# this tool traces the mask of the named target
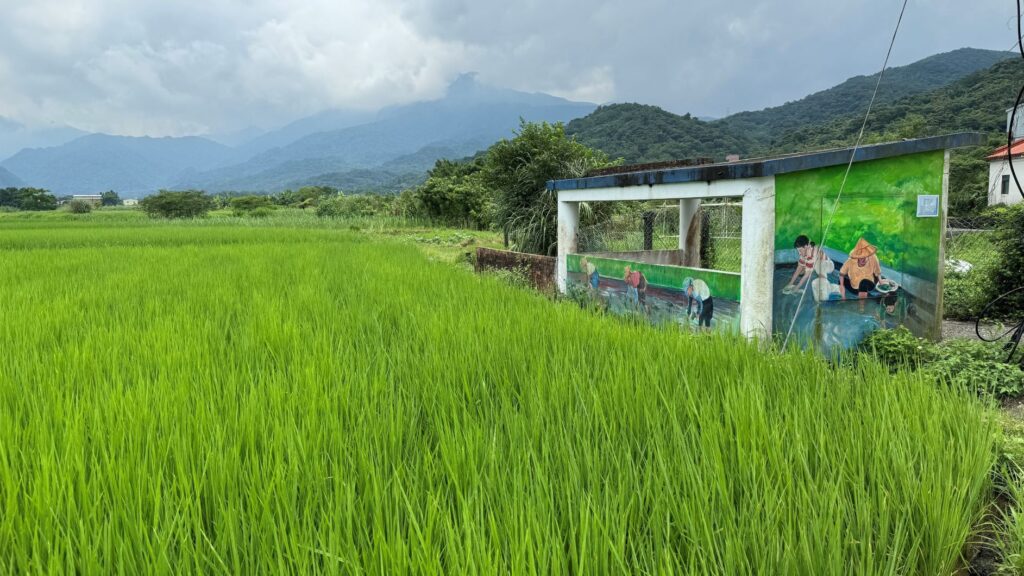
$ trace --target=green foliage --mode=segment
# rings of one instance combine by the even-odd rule
[[[962,339],[953,339],[937,344],[915,337],[904,326],[893,330],[878,330],[869,335],[861,346],[861,350],[873,356],[894,371],[901,369],[922,370],[946,384],[982,395],[1000,398],[1015,398],[1024,395],[1024,371],[1017,365],[1004,363],[1006,354],[1000,344]]]
[[[943,381],[985,395],[989,395],[999,398],[1019,398],[1024,392],[1024,372],[1016,365],[1004,363],[1005,355],[1001,346],[978,341],[962,340],[952,340],[936,346],[935,360],[926,366],[927,371]]]
[[[86,214],[92,212],[92,206],[90,202],[80,199],[74,199],[67,203],[67,207],[68,211],[74,214]]]
[[[164,190],[149,196],[141,200],[140,205],[144,212],[152,218],[197,218],[205,216],[215,205],[213,198],[200,191],[169,191]]]
[[[483,159],[479,158],[473,161],[459,162],[439,159],[428,175],[426,182],[414,190],[415,196],[425,216],[437,222],[449,225],[487,229],[494,221],[494,192],[485,181],[483,175]]]
[[[1024,269],[1024,204],[1018,204],[1010,207],[1001,207],[993,211],[993,215],[996,219],[997,225],[993,240],[994,248],[1000,256],[1000,264],[992,270],[990,294],[993,299],[1024,286],[1021,274]],[[1024,290],[1020,290],[1010,295],[999,299],[990,311],[989,316],[993,318],[1007,318],[1018,321],[1024,314]]]
[[[934,354],[933,345],[927,341],[916,337],[905,327],[901,326],[892,330],[877,330],[868,335],[861,344],[861,350],[869,353],[891,369],[896,370],[903,368],[916,369],[932,359]]]
[[[322,217],[345,218],[369,217],[381,215],[392,215],[399,200],[394,196],[375,194],[358,194],[346,196],[336,196],[321,200],[316,210],[316,214]]]
[[[762,144],[762,151],[804,150],[833,143],[836,136],[825,134],[813,134],[819,129],[838,119],[847,130],[859,129],[867,106],[878,80],[877,74],[853,77],[834,87],[808,96],[798,101],[756,112],[744,112],[725,118],[721,122],[746,131],[757,137]],[[906,66],[887,69],[876,99],[875,111],[899,107],[900,103],[932,93],[973,74],[1014,57],[1012,53],[967,48],[933,56]],[[930,114],[913,106],[903,108],[905,115],[919,114],[926,122],[915,121],[901,126],[903,131],[912,130],[906,137],[922,135],[929,125]],[[872,133],[892,130],[901,119],[872,112]],[[812,141],[801,141],[800,137],[807,135],[818,136]],[[994,100],[979,100],[989,106]],[[797,132],[801,136],[785,136]],[[1005,107],[996,111],[1001,114]]]
[[[514,268],[510,269],[498,269],[488,270],[485,275],[499,280],[513,287],[526,290],[533,290],[533,285],[529,275],[529,271],[525,268]]]
[[[57,198],[45,190],[34,188],[5,188],[0,190],[0,207],[6,207],[18,210],[35,211],[42,211],[55,210],[58,205]]]
[[[260,210],[268,215],[271,212],[274,206],[272,198],[265,195],[249,195],[231,198],[229,204],[235,216],[255,215],[254,212]]]
[[[995,541],[1000,554],[1000,561],[998,571],[999,576],[1018,576],[1024,573],[1024,478],[1024,471],[1014,464],[1010,464],[1011,469],[1002,475],[1009,479],[1005,490],[1010,503],[1006,508],[999,519],[997,534]]]
[[[122,204],[122,201],[119,196],[115,191],[111,190],[101,194],[101,206],[109,207],[110,206],[118,206]]]
[[[871,361],[837,371],[811,354],[767,355],[744,340],[692,336],[604,319],[426,260],[416,247],[337,230],[245,226],[229,217],[223,221],[139,223],[108,229],[73,221],[16,230],[0,227],[0,268],[11,281],[0,283],[0,351],[0,561],[9,573],[122,573],[585,574],[953,574],[960,568],[961,552],[988,500],[997,440],[996,418],[975,400],[913,374],[892,375]]]
[[[946,250],[947,258],[967,262],[972,266],[967,272],[959,271],[953,266],[946,266],[943,294],[944,313],[946,318],[976,321],[990,301],[996,296],[992,278],[1001,265],[1002,257],[994,241],[994,232],[966,232],[957,234],[946,241]],[[979,220],[972,220],[979,226],[986,225]]]
[[[755,112],[744,112],[706,123],[688,116],[678,116],[655,107],[630,104],[603,106],[588,117],[570,122],[565,131],[585,144],[635,163],[709,156],[719,160],[732,153],[750,157],[854,145],[877,75],[854,77],[835,87],[783,105]],[[1007,52],[964,49],[937,55],[907,66],[887,69],[869,124],[865,142],[876,142],[970,130],[992,134],[994,146],[1005,127],[1005,109],[1011,106],[1024,77],[1024,64]],[[954,153],[951,168],[949,202],[951,215],[971,215],[987,203],[987,162],[983,159],[992,148],[984,147]]]
[[[877,81],[877,75],[854,77],[834,87],[783,105],[758,111],[737,113],[719,120],[704,122],[688,115],[679,116],[652,106],[620,104],[601,107],[590,116],[570,122],[565,130],[581,142],[632,163],[650,162],[708,156],[721,160],[726,154],[764,155],[851,144]],[[988,77],[965,78],[1011,57],[1010,53],[984,50],[963,49],[931,57],[907,66],[888,69],[876,99],[876,110],[894,110],[878,114],[879,120],[872,123],[868,138],[878,140],[884,132],[891,140],[935,133],[937,117],[931,110],[941,105],[941,97],[928,98],[952,83],[967,82],[969,89],[949,92],[966,100],[941,113],[948,131],[988,126],[985,131],[997,131],[1006,119],[998,120],[1005,109],[998,104],[1014,96],[1018,86],[1002,91],[1001,78],[997,73],[999,88],[983,85],[991,81]],[[961,123],[959,113],[975,115]]]
[[[953,217],[977,216],[987,208],[989,181],[989,163],[985,158],[1000,144],[1000,136],[993,136],[988,146],[963,148],[951,151],[950,168],[950,184],[948,203],[949,215]]]
[[[267,218],[273,215],[274,210],[272,206],[262,206],[247,212],[246,215],[252,218]]]
[[[294,191],[288,190],[276,195],[273,199],[274,203],[284,206],[294,206],[302,208],[315,208],[323,200],[341,195],[341,193],[338,189],[328,186],[306,186]]]
[[[621,157],[628,163],[646,163],[709,156],[720,160],[730,153],[746,153],[756,148],[757,144],[743,131],[719,122],[704,122],[689,115],[679,116],[653,106],[637,104],[614,104],[600,107],[587,117],[571,121],[566,128],[566,133],[577,138],[581,143],[604,152],[611,157]]]
[[[488,150],[483,172],[483,182],[495,191],[495,216],[497,225],[506,231],[517,250],[539,254],[553,254],[557,244],[557,198],[545,188],[549,180],[581,177],[591,170],[612,165],[605,154],[594,150],[567,136],[562,124],[530,123],[523,121],[514,139],[501,140]],[[586,223],[600,218],[600,207],[592,208],[581,208],[581,221]]]

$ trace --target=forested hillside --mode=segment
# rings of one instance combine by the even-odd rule
[[[569,123],[566,131],[584,143],[631,163],[649,162],[707,156],[721,161],[728,153],[750,157],[849,146],[855,142],[876,77],[857,77],[829,90],[786,105],[757,112],[745,112],[707,123],[687,115],[679,116],[655,107],[627,104],[603,106],[589,116]],[[991,134],[991,145],[954,152],[951,179],[951,213],[964,214],[983,208],[987,194],[987,163],[984,158],[1004,137],[1006,114],[1024,80],[1024,64],[1018,59],[1005,59],[1006,53],[966,49],[935,56],[911,65],[887,71],[867,129],[865,142],[895,140],[963,131],[978,131]],[[990,67],[964,75],[965,70],[994,60]],[[950,79],[936,88],[924,91],[944,78]]]
[[[600,149],[613,158],[621,157],[628,163],[656,162],[698,156],[707,156],[720,159],[728,154],[749,152],[757,147],[757,143],[746,134],[715,122],[705,122],[689,115],[681,116],[669,112],[655,106],[636,104],[614,104],[601,107],[587,117],[570,122],[566,130],[586,145]]]
[[[740,112],[715,123],[745,132],[763,145],[770,147],[773,140],[785,132],[851,115],[863,117],[872,93],[878,80],[878,74],[854,77],[832,88],[813,94],[795,102],[755,112]],[[1013,57],[1014,53],[966,48],[935,55],[906,66],[890,68],[884,73],[876,100],[876,105],[892,103],[915,95],[927,93]]]
[[[895,102],[878,106],[872,111],[866,138],[868,142],[894,140],[963,131],[979,131],[990,135],[989,146],[956,150],[952,154],[950,208],[953,215],[969,214],[985,207],[988,191],[988,164],[985,158],[993,148],[1005,143],[1006,110],[1011,107],[1024,79],[1024,64],[1019,58],[998,63],[989,69],[971,75],[950,85],[924,94],[912,96]],[[830,122],[806,127],[783,134],[776,146],[778,152],[792,152],[814,148],[826,148],[852,145],[863,121],[861,115],[848,115]]]

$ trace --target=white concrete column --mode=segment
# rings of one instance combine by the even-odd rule
[[[556,284],[560,292],[566,292],[567,284],[567,255],[578,251],[578,240],[577,236],[579,220],[579,208],[578,203],[559,200],[557,213],[558,217],[557,240]]]
[[[950,173],[950,150],[945,150],[942,184],[941,200],[938,261],[937,263],[938,269],[936,287],[936,311],[934,323],[929,329],[928,336],[935,341],[939,341],[943,339],[944,297],[946,250],[946,243],[948,220],[948,204]]]
[[[683,199],[679,201],[679,228],[680,232],[678,248],[685,251],[686,247],[687,234],[693,218],[696,214],[700,206],[700,199]]]
[[[740,308],[742,333],[749,338],[767,339],[771,336],[772,324],[774,268],[775,208],[775,194],[774,177],[746,180],[750,187],[743,196],[742,227],[741,297]]]

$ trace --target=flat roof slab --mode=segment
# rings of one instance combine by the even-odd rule
[[[855,148],[845,148],[775,157],[666,169],[630,171],[628,166],[624,167],[622,173],[547,182],[547,188],[552,191],[588,190],[696,182],[706,182],[763,177],[847,164]],[[854,162],[861,162],[897,156],[986,144],[988,138],[980,133],[966,132],[940,136],[863,146],[856,149]]]

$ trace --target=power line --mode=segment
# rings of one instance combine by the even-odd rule
[[[846,185],[858,150],[862,142],[868,121],[875,101],[897,37],[908,2],[908,0],[904,0],[899,15],[891,40],[861,127],[855,144],[851,152],[841,185],[818,247],[819,252],[814,258],[820,258],[821,252],[824,248],[827,237]],[[807,282],[802,291],[795,311],[782,346],[782,351],[785,352],[807,293],[811,283]],[[1021,53],[1024,58],[1024,43],[1018,42],[1021,47]],[[1018,16],[1020,13],[1020,0],[1017,0],[1018,8]],[[1020,21],[1018,17],[1018,29],[1020,29]],[[1024,97],[1024,88],[1020,96]],[[1019,39],[1022,34],[1018,34]]]
[[[1024,197],[1024,191],[1018,178],[1013,162],[1013,153],[1014,131],[1017,112],[1024,97],[1024,86],[1022,86],[1015,101],[1010,117],[1007,132],[1007,149],[1006,154],[1011,174],[1020,194]],[[1022,17],[1021,0],[1016,0],[1017,14],[1017,43],[1022,59],[1024,59],[1024,34],[1022,34]]]

